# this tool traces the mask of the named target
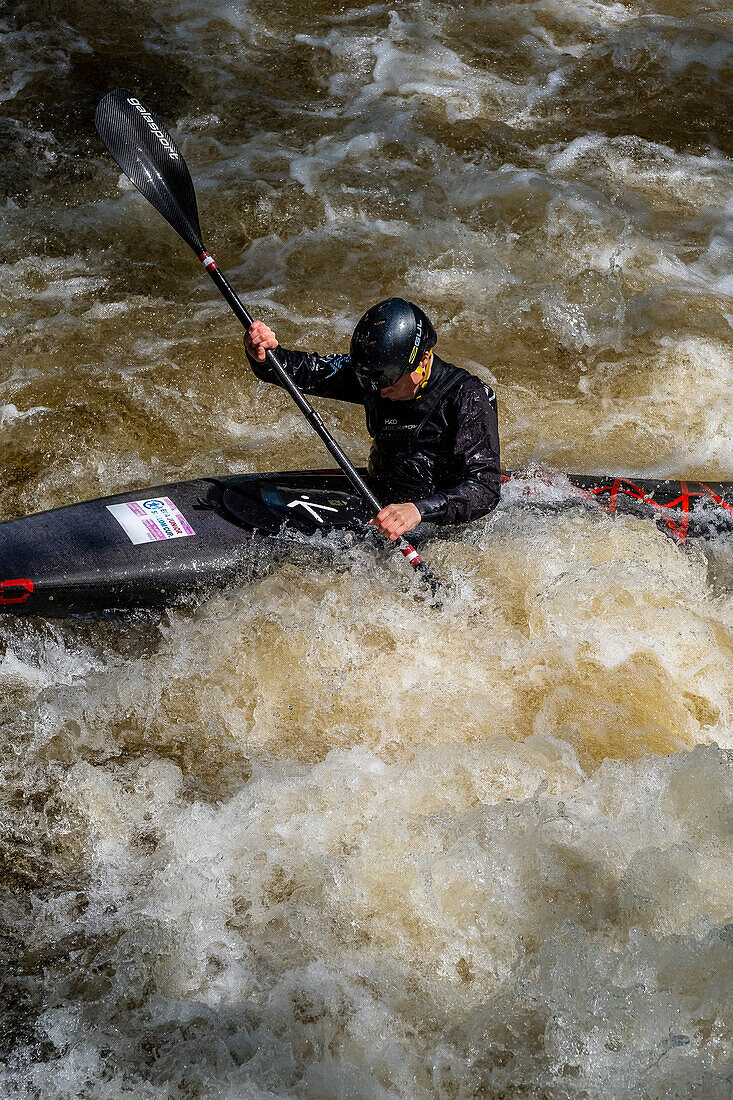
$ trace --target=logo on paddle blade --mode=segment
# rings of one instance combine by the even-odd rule
[[[175,149],[171,140],[165,132],[160,129],[150,113],[136,97],[128,97],[127,102],[138,110],[148,125],[148,127],[168,153],[170,159],[175,160],[179,159],[179,154]]]

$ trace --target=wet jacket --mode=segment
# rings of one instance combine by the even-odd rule
[[[444,524],[463,523],[493,511],[500,498],[499,438],[495,395],[490,387],[468,372],[445,362],[435,355],[428,383],[413,401],[395,402],[365,393],[351,367],[348,355],[323,356],[279,347],[276,354],[303,393],[364,405],[367,428],[373,440],[369,461],[369,478],[376,494],[385,503],[413,502],[424,520]],[[265,362],[260,364],[248,356],[252,369],[259,379],[277,384],[277,377]]]

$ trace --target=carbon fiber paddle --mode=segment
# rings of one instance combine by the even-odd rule
[[[252,318],[202,242],[195,191],[191,177],[181,152],[156,115],[128,90],[119,89],[109,93],[100,102],[95,113],[95,125],[104,144],[125,175],[194,251],[245,330],[252,324]],[[382,506],[272,350],[266,350],[268,363],[354,487],[376,516]],[[435,595],[442,584],[408,541],[401,535],[394,544]]]

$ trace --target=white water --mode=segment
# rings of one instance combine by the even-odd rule
[[[0,632],[2,1009],[0,1089],[5,1097],[120,1098],[542,1097],[551,1100],[728,1100],[731,1090],[731,709],[733,702],[733,556],[725,538],[681,551],[650,523],[577,509],[541,514],[508,498],[496,515],[429,545],[426,556],[457,591],[440,612],[417,602],[400,565],[357,545],[345,572],[323,563],[285,565],[251,587],[151,621],[3,622]],[[103,154],[91,127],[94,104],[111,87],[128,84],[169,120],[195,176],[206,242],[244,296],[289,345],[342,350],[356,316],[390,292],[416,297],[438,323],[441,353],[493,382],[499,396],[505,467],[545,462],[562,470],[733,478],[731,37],[727,8],[685,4],[413,3],[389,5],[146,3],[124,13],[96,2],[68,3],[60,14],[24,1],[3,21],[3,265],[0,269],[2,518],[91,496],[202,473],[323,466],[322,449],[283,396],[254,380],[243,365],[238,334],[190,255]],[[359,409],[321,405],[356,460],[368,449]]]

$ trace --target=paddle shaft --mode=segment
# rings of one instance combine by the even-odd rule
[[[375,515],[382,510],[382,505],[328,430],[321,417],[302,393],[275,353],[269,348],[266,352],[266,360],[314,430],[318,434],[353,486],[370,507]],[[252,325],[253,319],[210,254],[206,250],[197,253],[204,267],[246,331]],[[395,540],[396,546],[415,570],[419,572],[435,594],[441,584],[413,547],[402,535]]]
[[[116,89],[102,98],[95,112],[95,124],[104,144],[126,176],[194,251],[229,305],[246,330],[252,325],[252,318],[204,246],[201,235],[195,191],[185,160],[161,120],[127,89]],[[375,514],[381,511],[381,505],[274,353],[268,349],[266,361],[353,485]],[[401,535],[394,543],[435,595],[441,584],[410,544]]]

